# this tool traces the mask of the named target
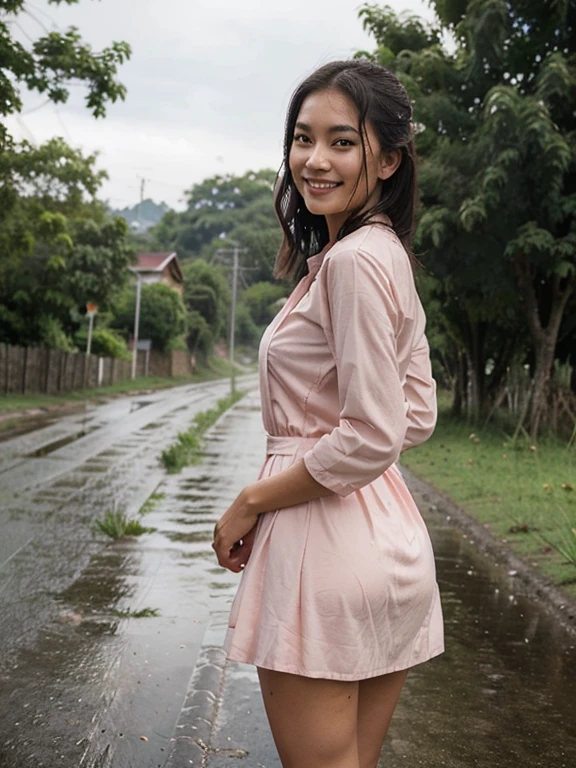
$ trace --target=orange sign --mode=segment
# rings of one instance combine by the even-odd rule
[[[97,305],[93,303],[89,302],[87,302],[86,306],[86,310],[88,315],[92,315],[97,313],[98,309]]]

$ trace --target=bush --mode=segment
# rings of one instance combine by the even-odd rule
[[[251,346],[256,346],[260,340],[261,330],[254,322],[247,306],[243,303],[239,303],[236,314],[236,339],[238,343]]]
[[[99,329],[94,329],[92,337],[91,354],[103,357],[130,359],[130,354],[124,340],[118,333],[110,329],[103,328]],[[88,333],[88,329],[82,329],[75,334],[75,341],[77,345],[82,351],[86,351],[87,347]]]
[[[205,362],[212,353],[214,344],[214,338],[207,321],[198,311],[193,310],[188,313],[187,324],[188,329],[187,334],[187,341],[188,347],[192,354],[193,354]]]
[[[143,284],[141,292],[139,339],[151,339],[154,348],[163,351],[169,348],[170,343],[185,331],[186,321],[186,311],[181,297],[167,285],[161,283]],[[135,298],[135,289],[132,285],[122,296],[114,310],[113,326],[128,333],[132,334],[134,330]]]

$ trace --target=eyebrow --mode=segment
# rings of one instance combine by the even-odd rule
[[[329,133],[354,133],[360,135],[357,129],[350,125],[343,124],[341,125],[335,125],[331,126],[328,130]],[[308,132],[312,132],[311,128],[307,123],[297,122],[295,127],[301,130]]]

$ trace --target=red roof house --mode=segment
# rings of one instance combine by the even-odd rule
[[[155,253],[136,253],[136,264],[132,267],[133,271],[139,274],[143,284],[150,284],[159,282],[167,285],[182,296],[184,289],[184,278],[181,270],[176,252],[159,252]]]

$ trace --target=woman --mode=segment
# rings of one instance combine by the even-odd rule
[[[436,422],[435,385],[431,375],[424,314],[416,292],[408,253],[416,195],[415,161],[409,97],[392,73],[365,60],[351,60],[326,64],[303,82],[293,96],[287,115],[283,170],[276,194],[276,209],[286,238],[276,262],[276,276],[294,275],[301,280],[264,335],[259,351],[263,421],[268,434],[267,457],[258,481],[244,489],[216,525],[214,547],[221,565],[237,573],[246,567],[231,612],[226,648],[229,659],[256,664],[272,732],[284,768],[375,768],[393,711],[409,668],[443,652],[442,620],[431,544],[424,524],[395,464],[401,451],[427,440]]]

